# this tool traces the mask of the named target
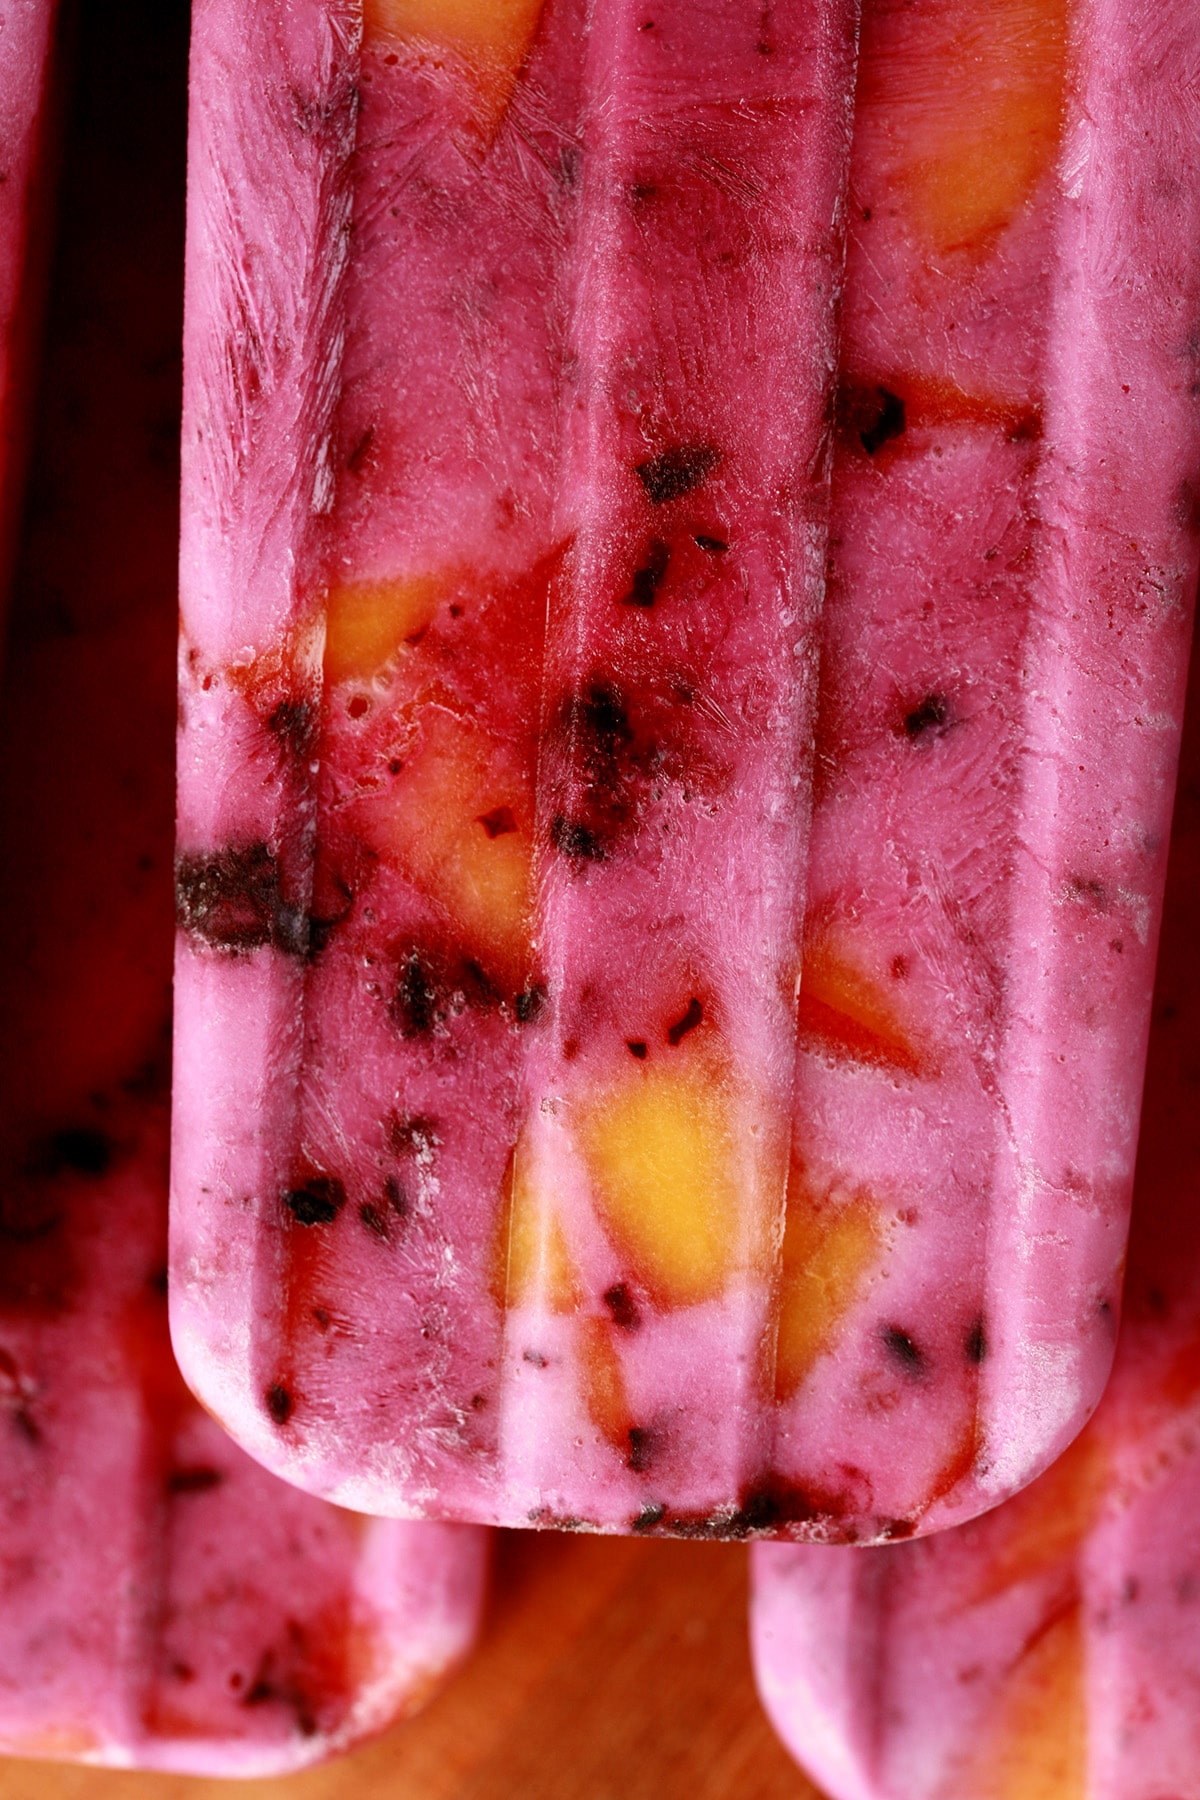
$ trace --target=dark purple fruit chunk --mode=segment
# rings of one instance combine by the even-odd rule
[[[580,861],[602,861],[605,853],[601,842],[589,826],[559,814],[551,821],[550,838],[554,847],[570,859]]]
[[[667,1035],[669,1044],[676,1048],[688,1034],[700,1025],[703,1019],[703,1009],[700,1000],[694,996],[689,1001],[684,1013],[668,1028]]]
[[[308,942],[307,923],[302,910],[285,903],[278,861],[265,842],[243,847],[231,847],[210,856],[182,855],[176,865],[176,920],[180,929],[218,949],[242,953],[269,945],[294,954],[304,954]]]
[[[863,448],[872,458],[884,444],[903,435],[907,425],[906,408],[904,400],[881,385],[876,391],[877,403],[874,419],[859,431],[859,438]]]
[[[652,1465],[655,1451],[654,1434],[646,1428],[634,1426],[628,1430],[629,1451],[625,1461],[630,1470],[635,1473],[646,1473]]]
[[[622,1282],[612,1286],[603,1293],[603,1300],[616,1326],[627,1331],[636,1331],[641,1324],[640,1313],[635,1300],[627,1284]]]
[[[288,753],[298,761],[305,761],[311,756],[316,736],[318,715],[316,706],[309,700],[291,697],[280,700],[267,717],[268,728]]]
[[[173,1469],[168,1476],[167,1483],[168,1492],[172,1495],[194,1494],[210,1491],[223,1483],[225,1477],[221,1470],[206,1464]]]
[[[911,741],[918,741],[932,732],[941,732],[951,722],[951,712],[948,700],[940,694],[931,693],[905,714],[903,721],[903,731]]]
[[[304,1226],[312,1226],[334,1222],[346,1200],[345,1185],[336,1177],[325,1175],[313,1175],[301,1185],[288,1190],[284,1196],[284,1203],[298,1223]]]
[[[661,539],[653,539],[648,547],[644,560],[634,573],[629,593],[625,597],[627,604],[647,609],[653,606],[670,561],[670,546]]]
[[[925,1356],[910,1335],[897,1326],[884,1326],[881,1331],[881,1337],[885,1347],[896,1362],[907,1372],[914,1375],[923,1374],[925,1367]]]
[[[385,1213],[375,1203],[367,1201],[360,1204],[358,1214],[360,1221],[370,1233],[381,1240],[387,1242],[389,1235],[388,1221]]]
[[[518,826],[512,810],[507,806],[500,806],[481,816],[479,822],[483,825],[490,840],[515,832]]]
[[[522,1024],[534,1023],[543,1011],[547,997],[546,989],[537,983],[515,997],[514,1008],[518,1022]]]
[[[294,1400],[289,1390],[281,1383],[276,1382],[270,1385],[265,1391],[264,1398],[269,1415],[276,1425],[281,1426],[287,1422],[294,1409]]]
[[[664,505],[681,497],[702,485],[720,462],[720,452],[713,446],[705,444],[693,444],[674,447],[636,465],[636,472],[651,503],[656,506]]]
[[[413,950],[403,959],[391,1007],[392,1016],[406,1038],[429,1034],[437,1019],[437,992],[431,972],[417,951]]]

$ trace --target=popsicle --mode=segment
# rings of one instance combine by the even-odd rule
[[[845,1553],[813,1546],[763,1545],[755,1547],[753,1630],[759,1691],[786,1744],[834,1800],[1146,1800],[1194,1800],[1200,1793],[1200,1141],[1196,1092],[1200,1076],[1200,968],[1193,925],[1200,880],[1200,673],[1193,677],[1171,857],[1122,1324],[1114,1374],[1095,1418],[1059,1461],[1026,1491],[981,1519],[922,1542]]]
[[[57,0],[2,0],[0,7],[0,223],[0,571],[6,584],[10,573],[23,479],[28,419],[51,236],[55,94]]]
[[[815,1542],[889,1540],[963,1521],[1026,1483],[1071,1441],[1099,1400],[1113,1349],[1197,552],[1197,334],[1200,311],[1200,14],[1194,6],[1112,0],[873,0],[865,6],[851,183],[845,323],[800,1018],[793,1156],[776,1365],[775,1481],[763,1509]]]
[[[189,1382],[240,1441],[276,1473],[366,1511],[507,1522],[732,1534],[746,1529],[742,1498],[770,1457],[770,1300],[786,1187],[819,599],[825,554],[830,392],[855,11],[849,0],[452,4],[447,0],[370,0],[362,12],[321,0],[281,8],[203,0],[195,20],[186,340],[172,1331]]]
[[[167,1189],[177,475],[175,459],[186,8],[106,0],[83,17],[83,89],[73,131],[39,441],[0,719],[0,817],[8,874],[0,896],[0,992],[7,1044],[0,1139],[0,1751],[230,1776],[295,1770],[380,1729],[418,1704],[469,1645],[479,1608],[485,1534],[473,1527],[361,1519],[280,1483],[232,1444],[189,1394],[171,1359],[166,1312]]]

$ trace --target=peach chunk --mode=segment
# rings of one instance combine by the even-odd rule
[[[1067,0],[916,0],[916,4],[878,8],[873,29],[865,28],[862,62],[862,102],[891,143],[891,165],[900,203],[935,252],[985,252],[1031,194],[1056,152],[1061,128],[1068,48]],[[864,194],[873,207],[887,202],[883,195]]]
[[[368,39],[377,37],[406,42],[427,53],[448,49],[465,62],[477,84],[486,113],[494,120],[502,113],[535,36],[543,0],[364,0],[364,31]]]
[[[1011,1499],[995,1517],[995,1524],[1008,1526],[999,1546],[982,1570],[975,1598],[984,1600],[1017,1583],[1042,1574],[1058,1564],[1068,1565],[1094,1524],[1109,1483],[1109,1460],[1096,1427],[1085,1430],[1035,1483]]]
[[[492,1291],[499,1304],[515,1307],[539,1303],[555,1314],[571,1314],[581,1305],[581,1284],[561,1220],[555,1211],[541,1204],[529,1180],[527,1165],[519,1145],[510,1159],[506,1175],[494,1249]]]
[[[1078,1602],[1053,1617],[1030,1643],[1010,1673],[998,1699],[994,1725],[981,1744],[971,1772],[974,1777],[961,1789],[975,1800],[1084,1800],[1087,1793],[1087,1724],[1083,1629]]]
[[[489,976],[513,993],[522,981],[528,944],[533,810],[530,775],[478,728],[444,707],[429,704],[419,711],[419,741],[384,788],[362,803],[366,836],[384,859],[399,867],[446,910],[466,951],[477,958]]]
[[[591,1419],[606,1442],[627,1453],[630,1447],[631,1412],[624,1375],[619,1355],[613,1342],[611,1329],[605,1320],[589,1317],[580,1321],[580,1355],[584,1401]]]
[[[1164,1401],[1175,1411],[1180,1412],[1192,1403],[1200,1389],[1200,1336],[1193,1336],[1183,1342],[1172,1357],[1161,1378],[1159,1390]]]
[[[849,954],[826,935],[805,943],[799,1003],[800,1037],[814,1039],[834,1057],[880,1066],[911,1075],[932,1074],[931,1065],[905,1029],[881,984],[859,968]]]
[[[406,642],[413,642],[428,627],[447,588],[445,578],[425,573],[386,581],[349,583],[331,589],[326,598],[326,631],[324,670],[326,685],[333,686],[348,680],[367,681],[399,652]]]
[[[851,1306],[871,1265],[878,1260],[884,1240],[878,1208],[865,1197],[854,1197],[844,1204],[818,1198],[794,1166],[788,1194],[782,1261],[776,1367],[776,1395],[784,1401],[792,1396],[804,1381],[818,1356],[829,1347],[839,1322]]]
[[[579,1108],[576,1129],[601,1216],[612,1239],[659,1306],[669,1307],[693,1305],[716,1297],[727,1285],[739,1255],[739,1184],[728,1094],[708,1062],[697,1059],[684,1072],[645,1064],[621,1084]]]

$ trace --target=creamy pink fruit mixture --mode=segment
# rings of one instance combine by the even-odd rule
[[[1200,965],[1195,944],[1195,910],[1200,881],[1200,689],[1196,672],[1174,831],[1121,1335],[1113,1377],[1096,1418],[1059,1461],[1024,1493],[982,1519],[924,1542],[854,1553],[768,1544],[755,1550],[754,1639],[761,1693],[784,1740],[833,1800],[1196,1800],[1200,1793],[1200,1108]]]
[[[196,12],[186,377],[174,1334],[189,1379],[244,1445],[289,1479],[370,1510],[543,1523],[733,1533],[770,1454],[772,1286],[786,1183],[815,673],[814,626],[824,567],[829,415],[854,26],[851,4],[522,0],[374,0],[359,9],[310,0],[286,10],[207,0]]]
[[[311,0],[282,19],[207,0],[196,32],[185,465],[174,1330],[189,1379],[246,1446],[299,1484],[373,1510],[712,1535],[781,1532],[823,1541],[889,1539],[964,1519],[1034,1477],[1095,1405],[1111,1355],[1196,550],[1197,206],[1189,89],[1164,102],[1161,69],[1195,50],[1178,10],[1125,18],[1113,0],[927,0],[868,9],[858,101],[815,821],[795,1063],[810,687],[849,24],[838,8],[712,0],[702,7],[372,0],[364,15]]]
[[[467,1526],[365,1520],[283,1485],[237,1448],[189,1394],[170,1356],[166,1273],[177,476],[172,453],[179,291],[182,55],[163,81],[180,12],[91,8],[81,47],[83,120],[71,142],[47,372],[38,396],[42,427],[0,713],[0,818],[8,875],[0,890],[0,1002],[7,1051],[0,1103],[0,1752],[234,1776],[293,1770],[346,1746],[412,1708],[468,1646],[479,1610],[484,1533]]]
[[[0,565],[6,582],[12,555],[12,540],[23,482],[28,415],[52,212],[48,187],[55,29],[58,11],[57,0],[0,0],[0,399]]]
[[[1200,16],[1194,6],[1103,0],[873,0],[865,8],[849,210],[850,240],[803,975],[793,1157],[777,1369],[776,1507],[817,1542],[899,1537],[961,1521],[1025,1483],[1070,1442],[1099,1399],[1113,1348],[1197,554],[1200,342]]]

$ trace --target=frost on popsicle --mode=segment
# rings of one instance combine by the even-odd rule
[[[360,47],[331,0],[305,0],[286,44],[260,31],[243,0],[215,0],[197,35],[193,240],[188,421],[219,437],[222,330],[244,298],[237,256],[215,256],[230,193],[251,197],[279,250],[263,292],[288,320],[238,481],[195,451],[185,501],[185,598],[181,1018],[212,1076],[180,1133],[180,1336],[195,1380],[255,1453],[303,1484],[367,1508],[630,1529],[892,1540],[967,1517],[1031,1478],[1081,1423],[1108,1365],[1194,544],[1179,506],[1190,455],[1183,336],[1165,316],[1148,337],[1108,268],[1107,220],[1181,292],[1189,227],[1158,226],[1147,195],[1171,156],[1166,125],[1131,169],[1084,22],[1099,0],[871,0],[862,37],[841,366],[832,380],[851,7],[508,6],[373,0]],[[255,162],[260,103],[226,84],[231,45],[249,34],[265,83],[345,96],[335,156],[271,115],[278,197]],[[292,695],[239,670],[289,665]],[[827,569],[821,694],[816,696],[817,610]],[[1082,155],[1095,92],[1103,154]],[[833,514],[825,543],[825,479],[833,436]],[[319,470],[308,501],[287,472]]]
[[[213,1324],[269,1290],[246,1354],[227,1357],[211,1403],[258,1454],[306,1485],[381,1509],[525,1520],[577,1516],[611,1530],[679,1517],[719,1534],[764,1463],[736,1420],[769,1412],[772,1267],[786,1186],[815,622],[824,553],[828,418],[854,6],[637,7],[369,0],[361,45],[334,0],[305,0],[281,39],[241,0],[215,0],[198,22],[195,59],[188,444],[210,443],[247,388],[229,389],[222,354],[230,308],[267,307],[290,322],[265,345],[248,456],[238,471],[197,447],[185,483],[185,750],[181,765],[181,1015],[239,1035],[180,1122],[177,1332],[191,1375],[207,1393]],[[304,116],[329,120],[324,157],[227,75],[235,44],[273,90],[305,93]],[[224,247],[233,194],[279,251],[256,287]],[[210,1199],[232,1179],[243,1197],[217,1236]],[[311,453],[321,472],[310,507],[287,473]]]
[[[783,1739],[834,1800],[1026,1800],[1123,1800],[1129,1795],[1189,1795],[1200,1767],[1200,1638],[1196,1601],[1200,1591],[1200,1208],[1200,1109],[1200,971],[1194,925],[1200,854],[1200,664],[1193,664],[1159,960],[1120,1337],[1112,1378],[1094,1417],[1063,1455],[1029,1487],[979,1519],[915,1545],[899,1545],[845,1560],[810,1546],[759,1546],[755,1552],[754,1638],[760,1689]]]
[[[831,1346],[784,1401],[777,1463],[795,1485],[826,1480],[830,1430],[846,1463],[865,1473],[876,1512],[923,1531],[962,1519],[1023,1483],[1068,1442],[1096,1401],[1110,1359],[1197,546],[1180,501],[1196,451],[1194,356],[1180,322],[1196,304],[1197,213],[1180,190],[1168,217],[1150,196],[1192,142],[1192,99],[1164,112],[1156,98],[1167,57],[1196,64],[1188,20],[1174,11],[1127,20],[1098,1],[874,1],[865,9],[851,185],[850,232],[796,1093],[794,1162],[823,1187],[875,1196],[888,1222],[886,1241]],[[1154,326],[1131,297],[1153,267]]]
[[[177,482],[167,438],[176,404],[185,40],[180,12],[148,2],[80,8],[80,103],[71,121],[34,479],[42,503],[27,510],[0,714],[0,828],[11,864],[0,902],[6,954],[0,972],[6,1055],[0,1119],[0,1743],[3,1754],[232,1777],[292,1772],[379,1730],[422,1700],[469,1644],[479,1606],[483,1540],[473,1529],[364,1520],[281,1483],[242,1452],[187,1390],[170,1352],[166,1295],[172,909],[172,738],[175,725]],[[275,850],[252,836],[181,861],[177,905],[188,933],[239,969],[267,951],[292,967],[305,952],[306,908],[283,903]],[[269,714],[286,699],[295,661],[281,657],[238,671],[238,695]],[[292,1203],[312,1220],[336,1205],[336,1188],[311,1177]],[[0,15],[0,69],[15,15]]]

